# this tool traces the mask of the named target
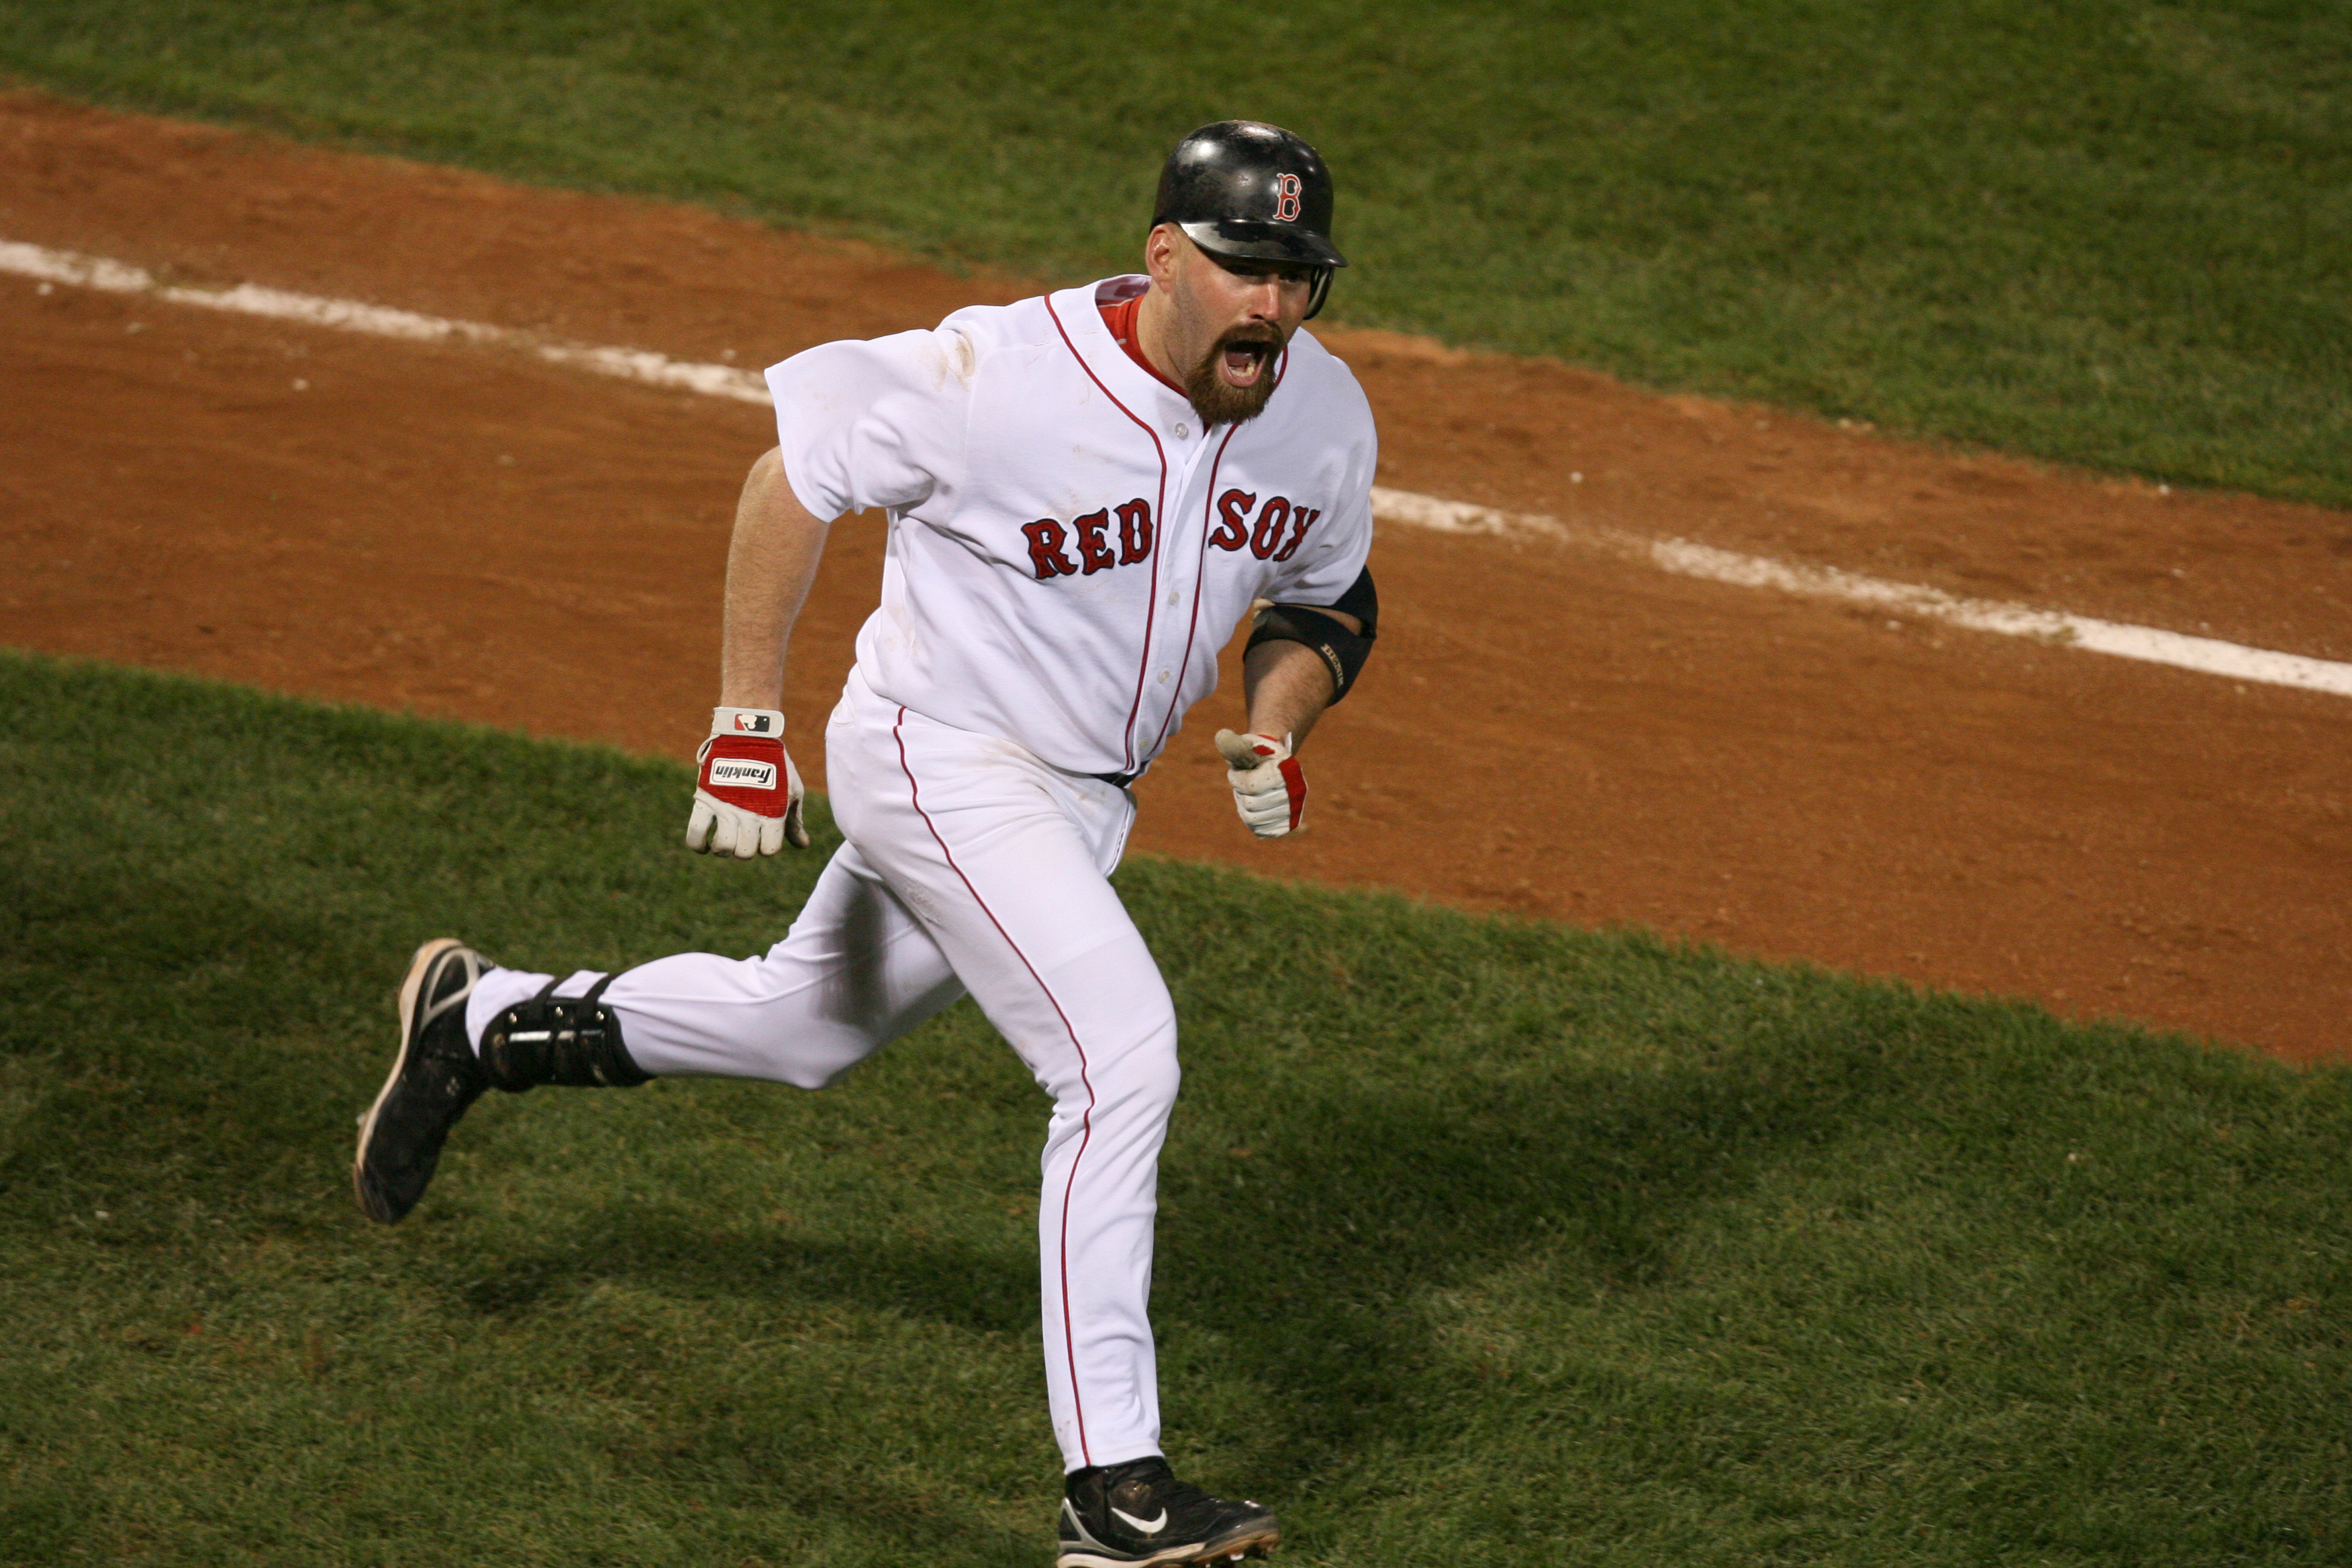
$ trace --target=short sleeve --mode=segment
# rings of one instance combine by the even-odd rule
[[[1368,558],[1373,531],[1368,485],[1355,491],[1338,515],[1323,520],[1310,531],[1304,547],[1276,583],[1270,596],[1275,602],[1307,606],[1327,606],[1334,604],[1354,584]]]
[[[813,514],[824,520],[873,507],[898,510],[918,506],[939,489],[958,488],[962,476],[964,437],[977,353],[968,335],[950,325],[867,340],[837,342],[813,348],[769,368],[765,375],[775,403],[780,449],[785,472],[798,500]]]
[[[1361,416],[1359,437],[1344,470],[1346,478],[1328,516],[1319,519],[1308,531],[1297,556],[1284,563],[1267,595],[1276,602],[1306,606],[1330,606],[1352,587],[1366,563],[1373,536],[1373,517],[1370,499],[1371,482],[1377,465],[1377,441],[1367,407]]]

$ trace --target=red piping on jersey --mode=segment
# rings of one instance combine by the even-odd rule
[[[1164,448],[1151,426],[1135,415],[1105,384],[1076,349],[1047,294],[1044,301],[1058,333],[1087,375],[1112,404],[1151,438],[1160,467],[1160,484],[1154,516],[1154,528],[1165,528],[1165,493],[1168,468]],[[1152,632],[1156,620],[1158,568],[1162,552],[1156,544],[1152,553],[1147,618],[1134,697],[1123,733],[1122,772],[1134,772],[1136,762],[1134,731],[1151,658]]]
[[[1092,1462],[1085,1428],[1069,1303],[1067,1246],[1067,1226],[1070,1199],[1079,1164],[1091,1141],[1091,1115],[1096,1104],[1085,1049],[1060,1003],[961,869],[938,829],[919,803],[919,789],[907,757],[902,731],[908,709],[901,705],[892,729],[903,771],[910,787],[910,800],[950,867],[1052,1005],[1078,1056],[1082,1083],[1087,1094],[1087,1106],[1082,1116],[1082,1140],[1072,1159],[1063,1203],[1059,1237],[1060,1283],[1065,1328],[1066,1352],[1082,1459],[1090,1467]]]
[[[1180,671],[1188,668],[1190,653],[1197,635],[1199,609],[1203,599],[1206,576],[1205,553],[1210,529],[1209,519],[1216,493],[1216,481],[1223,452],[1240,428],[1238,424],[1230,426],[1212,462],[1212,470],[1205,491],[1193,609],[1183,654],[1178,667]],[[1182,680],[1179,678],[1153,746],[1155,755],[1164,742],[1182,690]]]
[[[1132,361],[1173,392],[1185,396],[1184,388],[1165,375],[1148,357],[1140,345],[1138,324],[1143,293],[1139,293],[1113,305],[1097,305],[1098,311],[1114,339]]]

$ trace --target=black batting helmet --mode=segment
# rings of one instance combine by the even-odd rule
[[[1181,141],[1162,168],[1152,225],[1173,224],[1202,249],[1222,257],[1304,266],[1311,269],[1312,284],[1308,318],[1318,312],[1328,295],[1334,269],[1348,264],[1329,238],[1335,193],[1329,173],[1313,147],[1288,131],[1258,121],[1225,121],[1201,127]]]

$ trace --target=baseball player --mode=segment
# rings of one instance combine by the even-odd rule
[[[748,858],[809,843],[780,708],[787,642],[833,519],[872,507],[889,517],[882,591],[825,737],[832,804],[845,838],[785,938],[761,957],[681,954],[616,973],[551,975],[499,968],[451,938],[425,944],[402,985],[400,1053],[362,1129],[353,1177],[365,1213],[395,1223],[421,1199],[447,1131],[487,1087],[633,1086],[655,1076],[726,1075],[822,1088],[961,995],[971,994],[1051,1097],[1038,1217],[1048,1406],[1066,1464],[1060,1568],[1206,1563],[1265,1552],[1279,1539],[1274,1513],[1179,1481],[1162,1456],[1149,1299],[1159,1156],[1179,1082],[1174,1009],[1152,958],[1109,883],[1136,811],[1129,789],[1216,681],[1219,646],[1254,603],[1263,602],[1244,658],[1247,731],[1216,735],[1242,821],[1265,838],[1297,831],[1307,796],[1297,745],[1357,677],[1376,632],[1376,599],[1366,566],[1377,437],[1352,374],[1305,331],[1344,259],[1331,243],[1332,182],[1313,148],[1276,126],[1227,121],[1187,135],[1163,167],[1141,274],[950,315],[935,329],[815,347],[770,369],[780,444],[751,467],[734,525],[727,577],[721,688],[686,836],[690,848]]]

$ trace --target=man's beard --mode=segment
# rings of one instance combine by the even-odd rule
[[[1276,388],[1277,360],[1285,342],[1275,328],[1258,323],[1234,327],[1225,331],[1192,368],[1186,377],[1185,390],[1190,402],[1207,426],[1246,423],[1263,411]],[[1255,348],[1260,353],[1260,368],[1253,384],[1237,387],[1224,381],[1219,371],[1226,351],[1242,346]]]

